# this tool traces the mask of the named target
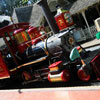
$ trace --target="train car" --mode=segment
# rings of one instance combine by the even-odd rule
[[[38,28],[32,27],[30,27],[29,23],[17,23],[19,24],[15,24],[7,26],[1,29],[0,28],[1,35],[0,33],[1,39],[0,55],[1,69],[0,76],[1,80],[0,84],[4,84],[5,81],[9,81],[9,79],[16,79],[20,81],[21,79],[24,80],[28,80],[32,79],[32,77],[38,77],[38,73],[42,72],[40,71],[41,72],[35,71],[34,70],[33,76],[30,75],[32,74],[31,72],[34,68],[33,69],[33,64],[35,64],[36,67],[37,65],[35,63],[42,62],[38,64],[39,66],[45,59],[46,61],[47,56],[46,56],[42,58],[40,57],[42,53],[44,56],[44,51],[42,47],[40,47],[44,45],[36,46],[36,42],[37,43],[41,41],[45,41],[43,40],[47,37],[46,36],[44,33],[41,37],[41,30],[38,30]],[[33,55],[30,54],[34,52],[34,55],[32,54]],[[33,58],[35,59],[30,59],[30,57]],[[32,66],[32,68],[30,67],[28,66]],[[43,65],[46,66],[46,64]],[[37,78],[40,79],[40,78],[41,77]],[[34,36],[33,34],[34,32]],[[43,30],[42,31],[43,33]],[[26,67],[28,68],[25,68]]]

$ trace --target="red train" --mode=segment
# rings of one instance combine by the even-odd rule
[[[76,80],[89,81],[92,76],[96,77],[95,76],[99,79],[100,75],[99,70],[100,69],[98,65],[99,65],[100,53],[96,54],[92,58],[91,60],[90,58],[87,64],[86,62],[89,57],[87,57],[85,61],[82,57],[87,53],[84,50],[80,51],[81,48],[77,47],[76,43],[73,37],[73,28],[69,27],[65,28],[67,29],[62,30],[63,28],[59,30],[58,26],[57,26],[55,21],[51,14],[46,0],[42,0],[37,3],[40,5],[44,12],[44,14],[49,24],[52,31],[53,31],[53,35],[51,36],[50,36],[46,33],[44,28],[42,26],[42,30],[44,34],[41,34],[41,30],[38,29],[40,28],[34,27],[30,27],[29,23],[20,23],[8,26],[1,29],[0,30],[0,35],[4,40],[6,45],[0,48],[0,73],[1,85],[3,85],[5,80],[9,81],[9,79],[16,79],[20,82],[24,82],[22,81],[29,82],[34,82],[47,80],[51,82],[57,82],[61,81],[63,82],[67,82],[71,80]],[[91,56],[91,51],[87,56]]]

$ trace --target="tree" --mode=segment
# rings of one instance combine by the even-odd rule
[[[0,4],[2,4],[2,11],[3,9],[2,13],[3,12],[7,15],[11,15],[14,7],[22,6],[25,5],[32,4],[38,0],[1,0],[4,2]]]

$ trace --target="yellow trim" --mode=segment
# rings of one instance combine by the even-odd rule
[[[10,72],[17,70],[17,68],[13,68],[15,69],[11,69]]]
[[[82,58],[81,61],[82,65],[86,65],[84,61],[83,60]]]
[[[10,78],[10,76],[6,76],[8,77],[4,77],[0,78],[1,79]]]
[[[48,54],[48,52],[45,48],[45,44],[43,49],[41,46],[38,46],[42,48],[42,49],[46,54],[47,56]]]
[[[82,49],[78,50],[79,51],[79,53],[82,52]]]
[[[46,38],[44,45],[45,52],[48,56],[50,54],[48,53],[46,45],[47,40]]]
[[[49,71],[54,71],[59,69],[57,66],[49,69],[51,70]]]
[[[41,58],[31,62],[20,65],[19,66],[15,68],[10,70],[10,72],[17,70],[19,68],[29,65],[33,64],[46,60],[47,57],[43,57]]]
[[[21,68],[21,67],[33,64],[46,60],[47,57],[43,57],[41,58],[36,60],[28,63],[23,64],[17,67],[17,68]]]
[[[50,78],[50,81],[53,82],[62,81],[61,77],[56,77],[58,78]]]

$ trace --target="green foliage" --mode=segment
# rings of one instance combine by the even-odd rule
[[[28,0],[22,0],[22,4],[27,4],[28,2]]]
[[[17,7],[21,6],[20,7],[24,5],[32,4],[38,0],[4,0],[2,4],[1,2],[2,6],[1,4],[2,8],[2,11],[0,12],[3,12],[7,15],[11,15],[13,11],[13,8]]]

